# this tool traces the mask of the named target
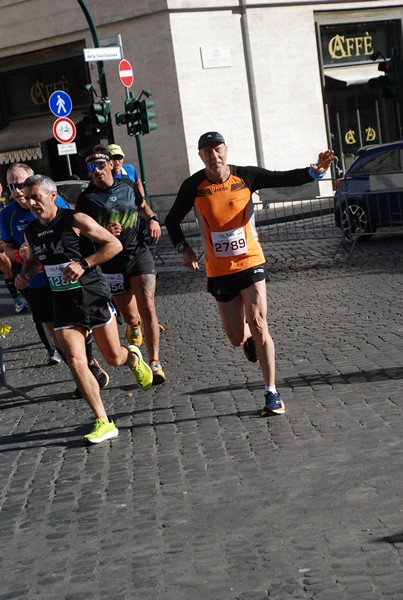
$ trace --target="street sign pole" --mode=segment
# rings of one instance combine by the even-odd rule
[[[66,157],[68,170],[69,176],[73,175],[72,174],[71,164],[70,157],[67,153]]]
[[[49,99],[49,107],[51,111],[58,118],[59,122],[62,116],[67,117],[71,113],[72,109],[72,101],[70,97],[67,93],[62,90],[57,90],[52,93]],[[69,154],[66,154],[67,166],[69,176],[73,175],[72,174],[71,164]],[[57,140],[58,138],[58,134],[54,129],[54,134]],[[73,132],[75,130],[74,123],[72,128]],[[70,119],[65,119],[68,121]],[[75,131],[74,136],[75,138]]]
[[[136,134],[135,136],[136,140],[136,144],[140,170],[141,178],[144,189],[145,194],[147,197],[148,193],[148,190],[146,181],[146,177],[145,168],[142,149],[141,134]]]
[[[132,85],[134,80],[133,70],[130,63],[124,59],[123,52],[123,48],[121,48],[122,55],[122,59],[119,66],[119,73],[121,81],[125,88],[126,96],[126,100],[130,98],[130,93],[129,89]],[[141,179],[146,197],[148,194],[148,190],[147,186],[145,168],[142,147],[142,142],[141,140],[142,134],[138,133],[133,137],[135,137],[139,168],[140,172]],[[121,68],[123,67],[128,70],[131,70],[131,80],[128,85],[121,73]]]
[[[92,35],[94,46],[97,48],[101,48],[100,43],[95,24],[93,20],[90,12],[84,0],[77,0],[85,16],[89,26]],[[97,65],[99,78],[99,82],[101,93],[101,95],[105,101],[108,101],[108,92],[107,88],[105,72],[104,68],[103,61],[97,61]],[[110,143],[114,143],[114,136],[110,114],[109,113],[108,120],[108,131],[109,133],[108,138],[110,141]]]

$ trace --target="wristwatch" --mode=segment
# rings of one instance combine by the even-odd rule
[[[157,214],[153,214],[155,215],[150,216],[148,220],[148,221],[153,220],[157,222],[160,222],[160,219],[158,215]]]
[[[180,242],[176,245],[176,251],[177,249],[178,253],[182,254],[185,250],[188,245],[188,243],[184,240]]]
[[[82,267],[85,272],[87,270],[91,267],[86,259],[83,259],[83,260],[79,262],[80,266]]]

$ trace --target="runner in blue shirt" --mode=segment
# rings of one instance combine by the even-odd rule
[[[23,184],[26,179],[34,174],[32,169],[28,165],[21,163],[14,163],[7,169],[7,181],[12,201],[0,214],[0,229],[5,248],[5,252],[12,262],[12,268],[14,277],[20,272],[26,253],[26,249],[24,232],[28,224],[35,219],[25,200],[23,190]],[[52,331],[53,313],[49,286],[44,272],[40,272],[27,283],[26,293],[38,334],[48,353],[48,366],[58,364],[61,360],[60,354],[56,349],[51,335]],[[87,360],[90,368],[101,387],[106,387],[109,381],[109,376],[92,355],[92,336],[88,335],[86,340]],[[68,208],[68,204],[58,195],[55,203],[62,208]],[[75,398],[81,397],[81,393],[77,387],[73,394]]]

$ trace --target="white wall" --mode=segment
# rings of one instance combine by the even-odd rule
[[[262,139],[266,168],[285,169],[304,166],[316,158],[318,152],[327,147],[312,8],[304,7],[299,9],[257,9],[248,11],[248,21],[256,87]],[[171,25],[187,148],[191,172],[202,167],[196,149],[197,139],[206,130],[218,130],[223,134],[229,147],[229,158],[231,162],[243,164],[257,164],[240,19],[240,15],[226,11],[216,12],[182,13],[171,15]],[[203,69],[199,50],[210,46],[230,50],[231,66],[221,68]],[[290,21],[298,26],[290,27]]]
[[[198,136],[209,129],[223,132],[228,145],[230,162],[242,164],[257,164],[238,0],[129,0],[123,3],[113,0],[103,4],[95,0],[88,0],[87,4],[97,26],[99,38],[122,34],[125,56],[133,64],[135,75],[134,91],[136,95],[144,88],[153,90],[158,129],[142,139],[150,194],[175,193],[184,178],[202,167],[196,148]],[[351,3],[330,1],[319,4],[285,0],[280,3],[250,0],[246,3],[265,165],[269,169],[287,169],[305,165],[327,146],[314,22],[344,22],[367,18],[396,18],[401,12],[401,2],[397,0],[369,0]],[[2,26],[0,45],[2,56],[14,61],[21,55],[27,62],[30,52],[49,49],[71,41],[84,40],[87,47],[92,46],[92,39],[84,16],[76,0],[10,0],[0,0],[0,19]],[[117,63],[105,63],[112,113],[123,112],[125,91],[119,79]],[[229,52],[230,66],[203,70],[200,49],[215,47]],[[138,164],[134,139],[127,137],[125,126],[115,129],[116,141],[124,147],[128,160]],[[92,63],[93,82],[97,81],[97,68]]]
[[[203,167],[197,152],[197,141],[201,134],[207,131],[218,131],[223,134],[229,147],[231,161],[235,152],[240,153],[243,161],[256,163],[244,57],[243,53],[239,15],[226,11],[221,12],[189,13],[171,15],[171,25],[178,80],[180,84],[181,105],[186,139],[186,143],[191,173]],[[231,66],[212,68],[203,68],[201,53],[201,49],[218,48],[229,52]]]
[[[261,130],[265,157],[265,167],[272,169],[284,169],[304,166],[314,160],[319,152],[327,147],[324,113],[316,44],[314,21],[311,7],[250,10],[248,14],[251,38],[253,42],[252,50],[260,117]]]

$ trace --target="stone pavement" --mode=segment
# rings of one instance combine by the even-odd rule
[[[161,339],[161,357],[170,382],[145,393],[138,391],[127,368],[110,369],[111,381],[103,396],[108,410],[120,429],[119,438],[94,447],[84,447],[79,439],[92,420],[85,403],[70,398],[74,386],[66,366],[45,367],[45,354],[36,337],[29,314],[15,315],[3,288],[0,320],[13,325],[3,343],[7,382],[27,394],[32,401],[1,387],[0,544],[1,600],[124,600],[371,600],[403,598],[403,505],[402,282],[403,237],[375,238],[350,258],[342,251],[332,260],[336,240],[277,243],[266,247],[270,267],[269,318],[277,349],[278,385],[286,401],[286,415],[261,420],[256,411],[263,403],[261,375],[257,366],[246,362],[240,349],[232,349],[225,339],[212,300],[205,291],[204,273],[190,274],[171,264],[160,269],[157,303],[160,320],[168,327]]]

